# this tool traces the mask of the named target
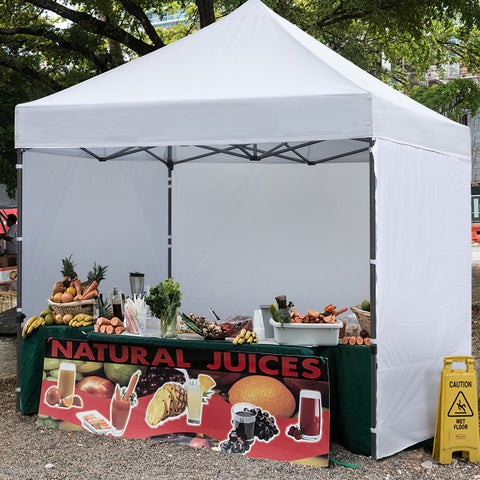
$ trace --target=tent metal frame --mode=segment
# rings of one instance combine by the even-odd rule
[[[167,146],[166,159],[152,151],[156,146],[140,147],[126,147],[103,157],[84,147],[79,149],[100,162],[113,160],[128,156],[142,151],[164,164],[168,168],[167,193],[167,211],[168,218],[167,237],[168,241],[167,246],[168,276],[172,277],[172,184],[173,170],[175,165],[191,162],[221,154],[239,158],[249,161],[257,162],[273,157],[292,162],[312,166],[369,151],[369,193],[370,215],[370,289],[371,311],[371,335],[372,343],[370,348],[371,358],[371,457],[376,460],[376,387],[377,355],[376,332],[376,246],[375,193],[376,181],[375,177],[373,149],[374,138],[357,138],[352,140],[368,143],[367,146],[316,160],[308,160],[297,150],[321,143],[325,140],[304,142],[298,145],[293,146],[286,142],[282,142],[267,150],[258,148],[258,144],[233,144],[223,148],[205,145],[195,145],[195,147],[203,149],[204,153],[196,155],[178,161],[173,161],[173,146]],[[22,308],[22,257],[23,165],[23,153],[28,149],[18,148],[17,153],[17,206],[18,210],[17,299],[16,318],[17,344],[16,407],[17,411],[21,412],[21,339],[22,323],[25,318]]]

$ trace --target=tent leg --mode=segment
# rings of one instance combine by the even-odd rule
[[[17,296],[16,319],[17,344],[16,351],[17,356],[16,361],[16,411],[21,412],[21,379],[20,375],[21,371],[21,334],[22,328],[21,324],[26,316],[22,313],[22,199],[23,169],[23,149],[17,149],[17,162],[16,166],[17,170],[17,211],[18,215],[17,222],[17,243],[18,247],[17,258]]]
[[[370,348],[371,354],[371,449],[371,457],[376,460],[376,416],[377,404],[376,400],[377,384],[377,354],[376,331],[376,219],[375,198],[376,182],[373,151],[374,140],[371,138],[369,150],[369,192],[370,214],[370,292],[371,314],[371,332],[372,343]]]
[[[168,179],[168,204],[167,208],[168,222],[168,236],[167,240],[168,244],[168,250],[167,254],[168,260],[168,278],[172,278],[172,175],[173,171],[172,152],[172,148],[170,145],[167,150],[167,157]]]

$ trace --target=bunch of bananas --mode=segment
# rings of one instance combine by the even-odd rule
[[[86,314],[77,314],[69,321],[68,325],[74,327],[83,327],[93,325],[94,320],[93,316]]]
[[[240,333],[235,337],[233,341],[233,345],[239,345],[244,343],[253,344],[251,343],[256,343],[258,342],[257,335],[255,331],[247,331],[246,329],[242,329]]]
[[[22,338],[24,339],[35,329],[41,326],[45,326],[45,318],[34,315],[26,321],[22,330]]]

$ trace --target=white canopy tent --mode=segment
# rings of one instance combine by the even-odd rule
[[[300,311],[329,304],[351,306],[370,296],[372,303],[372,382],[373,386],[372,457],[381,458],[433,436],[440,374],[444,355],[470,355],[470,137],[468,129],[435,113],[381,83],[271,11],[258,0],[250,0],[234,12],[213,25],[157,51],[76,86],[37,101],[16,106],[16,145],[19,150],[19,177],[22,193],[20,312],[31,315],[44,305],[50,285],[58,279],[61,258],[73,252],[82,277],[93,262],[110,265],[106,283],[128,290],[128,271],[145,271],[147,284],[154,284],[171,274],[182,286],[184,311],[206,312],[209,305],[223,315],[250,313],[262,303],[271,303],[275,295],[286,293]],[[40,216],[48,208],[48,219]]]

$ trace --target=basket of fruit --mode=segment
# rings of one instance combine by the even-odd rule
[[[355,314],[362,330],[366,330],[370,335],[371,322],[370,307],[370,303],[368,300],[364,300],[361,305],[354,306],[349,309]]]
[[[53,284],[52,295],[47,301],[54,313],[63,315],[70,314],[74,316],[81,313],[92,315],[93,311],[94,297],[99,295],[98,288],[100,281],[104,279],[106,271],[108,267],[97,266],[95,262],[91,271],[88,273],[86,282],[81,283],[74,269],[75,265],[72,260],[72,255],[61,260],[63,266],[61,273],[64,279]]]

